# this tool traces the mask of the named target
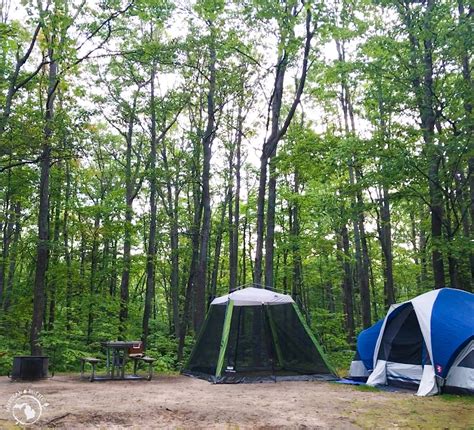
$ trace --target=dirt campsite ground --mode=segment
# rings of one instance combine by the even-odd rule
[[[151,382],[142,381],[84,382],[75,375],[58,375],[51,379],[33,383],[10,382],[6,377],[0,377],[0,429],[18,429],[6,407],[11,396],[20,390],[31,389],[41,394],[49,405],[45,408],[40,420],[33,428],[95,429],[113,429],[130,428],[142,429],[165,428],[190,429],[291,429],[413,428],[474,428],[474,402],[469,397],[446,396],[419,398],[408,392],[384,392],[326,382],[289,382],[230,385],[213,385],[201,380],[180,376],[157,375]]]

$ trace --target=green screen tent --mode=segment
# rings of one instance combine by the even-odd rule
[[[213,300],[202,328],[190,357],[182,373],[186,375],[198,377],[216,383],[256,382],[282,380],[332,380],[337,379],[335,372],[329,364],[321,348],[308,326],[295,302],[290,296],[273,292],[267,289],[248,287]]]

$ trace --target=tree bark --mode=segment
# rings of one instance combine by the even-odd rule
[[[15,273],[17,260],[19,239],[20,239],[21,225],[20,221],[21,215],[21,205],[19,201],[14,204],[14,222],[15,226],[11,243],[8,274],[6,285],[3,296],[3,309],[6,313],[10,306],[11,302],[13,287]]]
[[[233,220],[232,217],[232,209],[231,212],[231,226],[230,237],[231,235],[229,254],[229,291],[233,291],[237,288],[238,272],[239,244],[240,207],[241,170],[241,150],[243,130],[242,103],[239,104],[237,119],[236,149],[235,177],[235,189],[233,197]],[[245,257],[245,250],[244,252],[244,259]]]
[[[95,301],[96,301],[97,283],[98,256],[99,244],[98,236],[99,232],[101,216],[100,212],[101,208],[96,207],[96,212],[94,218],[94,222],[92,236],[91,264],[89,280],[88,303],[88,313],[87,336],[87,343],[91,342],[91,338],[93,330],[94,313]]]
[[[31,355],[42,355],[42,347],[39,339],[43,324],[45,310],[46,276],[49,259],[49,199],[51,156],[51,140],[53,133],[54,105],[57,85],[58,84],[57,77],[58,70],[54,52],[52,46],[48,50],[48,56],[50,60],[48,76],[48,85],[45,114],[44,140],[41,157],[40,168],[39,199],[38,226],[38,236],[36,266],[33,296],[33,312],[30,336]]]
[[[345,320],[345,325],[347,336],[347,340],[350,345],[354,344],[355,338],[354,310],[353,307],[353,284],[350,261],[351,257],[350,255],[348,230],[346,225],[344,224],[336,234],[337,241],[338,259],[342,264],[344,273],[342,285]]]
[[[2,115],[0,118],[0,136],[2,135],[6,128],[11,113],[13,100],[15,95],[27,82],[30,79],[42,69],[38,68],[33,72],[32,72],[28,78],[19,83],[18,79],[22,68],[26,63],[30,57],[41,29],[41,23],[38,23],[34,31],[30,42],[26,51],[22,57],[16,56],[16,61],[13,73],[9,76],[8,83],[8,87],[5,102],[3,108]]]
[[[61,200],[60,202],[61,190],[55,191],[58,193],[55,207],[54,208],[54,223],[52,247],[52,258],[51,258],[53,267],[57,266],[59,261],[59,248],[60,224],[60,220]],[[49,307],[48,324],[48,330],[52,330],[54,326],[55,319],[56,313],[56,299],[57,291],[58,275],[59,274],[55,273],[53,278],[48,280],[48,284],[50,295]]]
[[[285,73],[288,63],[288,55],[286,49],[278,58],[275,80],[271,102],[271,131],[268,139],[264,142],[260,159],[259,184],[257,200],[257,240],[255,252],[255,259],[253,277],[253,282],[260,286],[262,282],[263,245],[265,239],[265,252],[270,254],[265,258],[266,264],[265,269],[269,282],[273,277],[273,250],[274,236],[272,232],[274,221],[273,209],[275,205],[276,191],[276,178],[270,176],[268,208],[270,214],[266,216],[271,225],[267,229],[267,236],[264,238],[265,222],[265,197],[267,182],[267,165],[270,159],[275,156],[279,141],[284,137],[299,105],[304,88],[309,65],[309,56],[314,30],[311,29],[312,21],[311,9],[307,7],[306,12],[306,19],[305,24],[306,30],[302,69],[295,96],[281,128],[280,121]]]
[[[385,181],[382,186],[382,190],[379,193],[380,201],[379,205],[380,217],[379,237],[382,250],[382,260],[384,279],[384,302],[386,311],[395,301],[395,297],[393,273],[393,258],[392,239],[391,222],[390,199],[389,189]],[[379,82],[378,93],[378,103],[380,119],[380,133],[382,137],[383,149],[390,149],[390,137],[385,118],[386,114],[381,85]],[[381,171],[383,177],[385,177],[383,170],[383,165]]]
[[[11,214],[12,205],[10,201],[10,185],[11,171],[8,172],[7,189],[5,194],[4,211],[4,215],[5,223],[0,222],[0,231],[2,234],[2,250],[0,264],[0,306],[3,301],[6,270],[8,263],[9,253],[9,249],[15,221],[13,212]]]
[[[460,37],[463,42],[462,49],[462,72],[465,88],[463,92],[464,100],[464,109],[466,114],[467,120],[466,134],[468,143],[468,147],[472,147],[474,142],[474,123],[472,115],[472,95],[474,91],[471,76],[470,59],[469,50],[470,46],[469,37]],[[465,234],[469,233],[470,239],[474,238],[474,156],[471,155],[468,160],[468,168],[469,188],[470,192],[469,196],[470,228],[464,228]],[[470,20],[474,15],[474,6],[470,3],[466,12],[464,2],[464,0],[458,0],[459,26],[465,27],[467,32],[471,22]],[[474,291],[474,252],[471,247],[469,258],[470,264],[470,271],[471,277],[468,291]]]
[[[381,242],[383,258],[384,286],[384,302],[386,310],[393,304],[395,303],[394,282],[393,277],[393,255],[392,248],[391,227],[390,200],[387,186],[382,186],[382,197],[380,201],[381,229]]]
[[[291,245],[293,269],[293,284],[292,289],[294,296],[302,295],[303,286],[302,277],[302,265],[299,241],[300,241],[300,220],[298,199],[300,183],[298,169],[295,167],[294,180],[294,188],[293,190],[295,198],[291,205],[291,220],[292,220],[290,233],[291,237]]]
[[[211,300],[215,298],[217,293],[217,286],[218,274],[220,263],[221,252],[222,244],[222,238],[224,230],[225,219],[227,207],[231,203],[230,200],[231,194],[230,187],[228,187],[222,207],[220,217],[219,223],[217,227],[216,237],[215,241],[214,254],[211,276],[211,281],[210,285],[209,298]]]
[[[410,44],[410,60],[413,73],[412,82],[418,107],[424,144],[424,152],[428,161],[428,174],[431,220],[432,264],[435,289],[445,287],[445,279],[443,257],[441,250],[443,217],[443,198],[439,176],[440,156],[435,140],[434,132],[436,119],[434,108],[433,63],[432,57],[433,49],[433,32],[431,22],[435,0],[427,0],[425,10],[420,25],[423,29],[422,38],[422,48],[415,34],[415,28],[416,24],[413,20],[408,2],[398,9],[405,24],[408,33]],[[421,65],[423,74],[416,74]]]
[[[362,175],[360,169],[357,165],[355,157],[351,155],[348,165],[349,177],[349,181],[351,188],[355,188],[352,198],[351,205],[353,210],[352,219],[354,234],[354,238],[356,253],[357,272],[356,273],[361,301],[361,307],[362,323],[364,328],[370,327],[371,323],[370,287],[369,282],[369,264],[370,266],[365,228],[364,205],[361,188],[357,185]],[[347,137],[356,136],[356,131],[353,106],[349,87],[345,73],[342,73],[341,86],[340,101],[343,112],[345,133]],[[336,45],[339,61],[345,65],[345,44],[336,39]]]
[[[63,235],[64,257],[66,265],[66,330],[70,332],[71,326],[71,316],[73,280],[72,279],[72,264],[71,251],[69,243],[69,216],[71,188],[71,178],[70,165],[68,161],[66,161],[65,173],[66,175],[66,182],[65,197],[63,219]]]
[[[171,256],[171,264],[170,285],[174,335],[176,339],[180,338],[179,298],[179,242],[178,219],[179,191],[175,183],[174,188],[171,179],[171,174],[169,166],[166,144],[163,138],[162,143],[161,154],[163,166],[166,176],[166,197],[161,193],[163,205],[166,209],[170,225],[170,231],[169,236]]]
[[[209,48],[209,88],[207,96],[207,123],[205,132],[202,140],[203,154],[203,163],[201,183],[202,188],[201,203],[203,209],[202,222],[200,237],[199,254],[195,280],[195,311],[194,320],[196,333],[198,332],[205,318],[206,304],[205,296],[206,292],[207,276],[207,261],[210,230],[211,213],[210,200],[210,173],[211,147],[215,132],[215,105],[216,75],[216,52],[213,40]],[[211,24],[211,32],[215,31]]]
[[[185,293],[184,307],[181,322],[178,347],[178,361],[182,360],[185,340],[187,329],[191,319],[191,307],[193,299],[193,292],[194,282],[199,255],[199,233],[202,214],[202,209],[201,200],[199,194],[199,187],[194,184],[192,196],[194,208],[193,215],[193,223],[191,227],[191,231],[192,249],[190,267]]]
[[[264,286],[267,287],[274,288],[274,269],[273,265],[274,257],[274,243],[275,225],[276,203],[276,191],[277,181],[276,174],[277,176],[276,167],[276,154],[270,158],[268,189],[267,211],[266,214],[266,225],[265,248],[265,282]]]
[[[149,201],[150,205],[150,219],[146,266],[146,288],[142,327],[142,339],[145,349],[147,345],[149,333],[149,323],[153,301],[155,293],[155,270],[156,248],[157,212],[157,184],[156,171],[157,149],[156,117],[155,94],[155,84],[156,66],[154,63],[151,70],[150,85],[151,132],[150,149],[149,183],[150,191]]]
[[[134,191],[134,181],[132,173],[132,150],[133,132],[136,110],[138,94],[138,90],[134,96],[130,114],[128,121],[128,129],[126,135],[126,158],[125,177],[126,181],[125,194],[125,199],[126,207],[124,229],[123,264],[120,287],[120,300],[119,323],[119,336],[123,339],[126,332],[126,322],[128,318],[129,284],[130,279],[131,259],[132,222],[133,214],[133,203],[135,196]]]

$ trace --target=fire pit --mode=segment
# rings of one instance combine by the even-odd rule
[[[48,377],[48,371],[49,357],[45,356],[17,356],[13,358],[13,367],[12,371],[11,378],[15,380],[33,380],[40,379]]]

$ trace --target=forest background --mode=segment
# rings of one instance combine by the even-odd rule
[[[380,319],[390,305],[434,288],[449,287],[474,290],[474,175],[472,55],[473,7],[462,0],[376,0],[195,0],[25,0],[0,2],[0,373],[9,371],[12,355],[48,353],[56,370],[76,369],[79,356],[100,350],[100,340],[142,338],[160,370],[177,370],[188,354],[212,298],[249,283],[264,285],[292,295],[336,364],[344,368],[353,354],[356,333]]]

